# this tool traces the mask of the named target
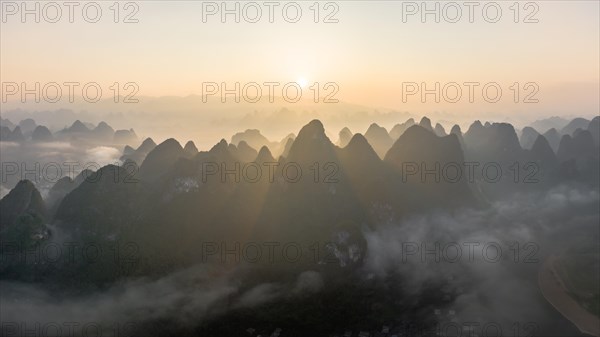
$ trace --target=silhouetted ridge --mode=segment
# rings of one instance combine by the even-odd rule
[[[152,138],[146,138],[142,143],[137,149],[137,151],[140,151],[148,153],[149,152],[154,149],[157,145],[153,140]]]
[[[43,126],[40,125],[35,128],[32,134],[32,140],[38,142],[48,142],[53,140],[53,136],[49,129],[47,127]]]
[[[436,123],[434,130],[434,132],[437,136],[442,137],[447,135],[445,130],[443,126],[439,123]]]
[[[73,179],[67,176],[60,179],[53,185],[48,194],[47,200],[47,204],[49,209],[50,216],[53,217],[58,207],[66,195],[67,195],[76,188],[87,179],[95,180],[96,178],[93,171],[87,169],[82,171]]]
[[[461,129],[459,125],[455,124],[452,128],[450,134],[454,134],[458,136],[462,137],[462,133]]]
[[[587,129],[591,134],[595,145],[598,146],[600,145],[600,117],[596,116],[590,122]]]
[[[130,146],[126,145],[127,152],[124,151],[123,155],[120,160],[125,161],[129,160],[135,163],[139,164],[143,162],[148,153],[156,147],[156,143],[150,138],[146,138],[142,143],[136,150],[132,151]]]
[[[132,226],[139,218],[139,214],[142,210],[141,204],[143,193],[136,193],[140,189],[141,184],[128,180],[134,178],[123,166],[108,165],[103,167],[86,179],[63,199],[56,211],[55,222],[59,227],[69,230],[73,233],[85,237],[92,235],[98,240],[106,240],[111,236],[118,235],[123,231]]]
[[[272,146],[271,142],[256,129],[248,129],[243,132],[240,132],[233,135],[231,139],[231,143],[235,145],[239,145],[239,142],[244,141],[251,147],[255,149],[259,149],[263,146]]]
[[[431,124],[431,120],[427,117],[423,117],[419,123],[419,127],[420,126],[425,129],[431,132],[433,132],[433,129]]]
[[[575,153],[571,152],[574,150],[573,139],[570,135],[567,134],[562,137],[560,141],[559,147],[557,152],[557,156],[561,161],[565,161],[575,156]]]
[[[0,141],[9,141],[10,136],[11,138],[12,133],[11,129],[7,126],[0,126]]]
[[[16,224],[20,216],[28,214],[39,217],[43,219],[46,215],[46,209],[42,198],[39,192],[31,181],[27,180],[20,180],[17,184],[5,197],[0,200],[0,229]]]
[[[569,135],[573,136],[576,129],[587,129],[588,125],[589,125],[590,121],[584,118],[576,118],[572,120],[565,126],[565,127],[561,129],[561,133],[564,135]]]
[[[313,120],[301,129],[291,146],[287,160],[306,164],[307,166],[314,161],[325,162],[328,160],[332,160],[335,156],[333,149],[334,146],[326,135],[323,125],[319,120]]]
[[[24,142],[25,138],[19,126],[16,126],[12,131],[7,127],[2,126],[0,134],[0,140],[4,141],[17,142]]]
[[[209,151],[210,153],[217,154],[228,152],[229,146],[229,145],[225,139],[221,139],[218,143],[213,146]]]
[[[29,135],[33,132],[37,125],[35,121],[30,118],[26,118],[28,119],[21,120],[18,125],[21,129],[24,135]]]
[[[76,120],[70,127],[65,130],[68,132],[75,132],[82,133],[89,132],[90,130],[88,127],[79,120]]]
[[[135,153],[135,149],[132,147],[126,144],[123,150],[123,155],[124,157],[133,155]]]
[[[594,145],[594,141],[590,132],[586,130],[581,130],[574,138],[567,134],[562,137],[557,154],[558,159],[562,162],[574,159],[578,161],[581,161],[591,157],[597,157],[598,154]]]
[[[0,127],[6,127],[11,130],[15,128],[17,126],[8,119],[0,118]]]
[[[355,159],[367,162],[377,162],[381,160],[370,144],[364,136],[357,132],[351,139],[348,145],[344,148],[345,152],[351,159]]]
[[[93,133],[96,138],[105,141],[110,141],[113,139],[114,135],[115,132],[113,128],[106,123],[102,121],[92,130]]]
[[[356,198],[361,205],[372,205],[375,203],[384,203],[395,198],[393,194],[387,193],[394,188],[390,188],[391,178],[388,171],[384,169],[385,165],[365,137],[361,134],[357,132],[352,138],[346,147],[338,151],[341,165],[344,175],[349,180],[348,189],[354,194],[347,196]],[[359,208],[354,211],[359,211]]]
[[[471,133],[472,134],[480,132],[485,129],[482,124],[479,120],[477,120],[472,123],[467,131],[467,133]]]
[[[326,138],[323,124],[319,120],[315,119],[310,122],[301,128],[296,139],[299,140],[303,140],[307,138],[317,139],[321,139]]]
[[[530,149],[534,159],[541,162],[544,169],[548,169],[548,167],[553,168],[557,163],[557,159],[556,155],[550,146],[550,145],[544,136],[538,134],[538,136]]]
[[[137,135],[133,129],[128,129],[130,130],[119,130],[115,131],[113,138],[113,142],[117,143],[118,144],[124,144],[137,143],[138,139]]]
[[[140,177],[143,179],[153,180],[166,173],[179,157],[183,157],[185,153],[179,142],[171,137],[158,145],[151,151],[148,154],[139,169]]]
[[[553,151],[545,137],[541,135],[538,135],[536,139],[531,148],[532,152],[547,158],[555,158],[555,155]]]
[[[73,181],[70,177],[66,176],[58,180],[52,187],[49,192],[46,200],[49,207],[51,209],[57,206],[60,201],[70,192],[76,187]]]
[[[288,138],[285,144],[282,152],[281,155],[282,156],[287,158],[291,149],[293,142],[294,144],[295,139],[289,138]]]
[[[558,130],[563,128],[570,122],[562,117],[552,116],[554,117],[547,118],[533,122],[530,126],[542,133],[546,133],[548,130],[553,128]]]
[[[415,125],[415,122],[413,118],[409,118],[407,121],[401,124],[397,124],[393,127],[389,133],[390,137],[395,141],[396,140],[405,132],[405,130],[414,125]]]
[[[408,209],[417,209],[431,207],[443,207],[475,202],[464,175],[457,181],[451,181],[438,174],[422,175],[426,170],[438,172],[446,165],[461,165],[466,161],[457,136],[453,134],[444,137],[440,137],[420,126],[412,126],[406,130],[402,136],[396,141],[385,157],[385,162],[389,163],[398,171],[397,175],[404,177],[399,187],[408,192],[401,195],[402,201]]]
[[[464,134],[464,142],[466,147],[466,151],[477,160],[495,160],[500,161],[513,160],[517,159],[522,150],[517,136],[513,126],[507,123],[494,123],[487,127],[483,126],[476,122],[470,127],[468,132]]]
[[[524,127],[521,133],[520,142],[520,143],[523,149],[531,149],[534,143],[540,135],[534,128],[530,127]]]
[[[254,160],[257,156],[258,154],[256,150],[248,145],[245,141],[238,142],[236,157],[243,162],[250,162]]]
[[[394,162],[414,161],[418,163],[422,161],[435,161],[454,160],[458,162],[463,162],[464,158],[458,139],[455,135],[451,135],[443,137],[438,137],[431,132],[420,126],[415,125],[406,130],[404,134],[396,141],[385,157],[385,161]]]
[[[558,151],[559,144],[561,140],[561,136],[555,128],[550,128],[552,129],[547,130],[543,135],[546,139],[551,147],[555,153]]]
[[[205,161],[214,162],[218,164],[225,163],[232,163],[236,161],[240,161],[238,154],[238,148],[233,144],[228,144],[225,139],[221,139],[218,143],[213,146],[209,151],[205,152],[199,152],[196,157],[196,161]]]
[[[349,128],[345,127],[339,132],[339,137],[338,146],[343,147],[347,146],[347,145],[352,137],[353,135]]]
[[[384,127],[381,127],[375,123],[370,125],[370,126],[364,136],[371,145],[380,158],[383,158],[393,143],[393,141]]]
[[[275,158],[272,156],[271,152],[267,146],[262,146],[264,147],[261,147],[256,158],[253,162],[260,163],[271,162],[275,162]]]
[[[190,140],[190,141],[187,142],[184,147],[184,150],[188,156],[194,156],[198,153],[198,149],[194,143],[194,142]]]

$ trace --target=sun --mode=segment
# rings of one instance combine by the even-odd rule
[[[308,80],[304,77],[301,77],[297,79],[296,82],[301,88],[305,88],[308,84]]]

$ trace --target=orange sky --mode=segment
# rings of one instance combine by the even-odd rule
[[[239,83],[276,81],[282,83],[304,79],[310,84],[333,82],[340,88],[334,97],[351,103],[402,110],[449,110],[458,113],[463,110],[502,109],[508,112],[531,109],[520,101],[516,104],[510,86],[517,81],[521,87],[530,81],[538,86],[540,105],[572,107],[586,111],[598,106],[598,93],[584,88],[597,88],[599,80],[599,3],[595,1],[538,1],[526,8],[523,1],[517,14],[512,2],[496,2],[503,12],[496,23],[487,22],[495,9],[489,2],[481,2],[474,8],[473,23],[469,22],[467,7],[462,7],[462,18],[456,23],[449,23],[455,15],[452,8],[444,9],[448,2],[440,2],[440,23],[430,13],[422,23],[420,13],[409,15],[413,3],[404,1],[357,1],[335,2],[327,8],[320,2],[317,24],[313,2],[295,2],[303,10],[298,23],[288,23],[281,10],[287,3],[282,1],[274,10],[273,23],[269,23],[268,8],[261,5],[262,16],[258,23],[245,22],[254,15],[251,8],[243,13],[244,3],[240,3],[240,24],[230,14],[222,24],[220,12],[202,17],[208,10],[201,2],[134,1],[135,7],[119,8],[118,19],[111,2],[99,2],[103,13],[96,24],[86,22],[79,7],[75,8],[71,24],[65,6],[57,23],[46,22],[54,16],[53,8],[40,8],[40,23],[34,23],[35,15],[28,15],[22,23],[21,10],[2,4],[1,63],[2,82],[32,83],[99,82],[107,98],[112,83],[135,82],[139,87],[138,96],[150,96],[202,94],[202,82]],[[503,90],[502,99],[496,104],[487,103],[478,92],[473,103],[464,98],[454,104],[442,98],[441,103],[432,102],[432,94],[424,104],[416,93],[406,102],[402,102],[403,82],[424,83],[432,88],[438,81],[442,87],[450,82],[462,83],[475,81],[484,84],[495,81]],[[124,23],[126,16],[135,12],[131,17],[138,23]],[[521,88],[520,95],[527,95],[533,89]],[[485,5],[489,9],[486,17],[483,12]],[[327,18],[338,23],[324,23]],[[523,23],[527,19],[538,23]]]

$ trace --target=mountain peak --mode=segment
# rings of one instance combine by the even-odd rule
[[[538,136],[534,142],[532,147],[532,151],[537,152],[543,152],[548,150],[548,148],[551,152],[552,150],[546,138],[542,135],[538,135]]]
[[[13,224],[17,221],[18,217],[25,213],[33,213],[41,217],[45,216],[46,212],[45,206],[42,198],[39,192],[31,181],[27,180],[20,180],[17,184],[5,197],[0,200],[0,228],[4,228]]]
[[[73,123],[67,130],[67,131],[72,132],[87,132],[91,130],[83,123],[79,120],[77,120],[73,122]]]
[[[275,162],[275,160],[271,153],[271,152],[267,146],[262,146],[260,149],[256,158],[254,161],[257,163],[274,162]]]
[[[420,126],[425,129],[433,132],[433,129],[431,124],[431,120],[427,117],[424,116],[419,123],[419,127]]]
[[[31,136],[33,141],[47,142],[53,140],[53,136],[49,129],[46,127],[42,125],[38,125],[34,130]]]
[[[393,140],[389,135],[385,128],[374,123],[370,125],[370,126],[364,136],[369,143],[380,158],[383,158],[392,145],[393,144]]]
[[[248,145],[246,141],[241,141],[238,143],[237,150],[233,151],[238,159],[244,162],[250,162],[256,159],[256,158],[258,154],[256,150],[250,146]]]
[[[352,136],[352,137],[349,143],[348,142],[348,147],[357,148],[372,148],[363,134],[357,133]]]
[[[458,136],[462,136],[462,132],[460,126],[457,124],[455,124],[452,128],[450,132],[450,134],[454,134]]]
[[[380,126],[376,123],[371,123],[368,129],[367,130],[367,131],[372,130],[379,130],[383,127]]]
[[[353,136],[348,144],[344,149],[347,153],[353,156],[362,160],[368,161],[372,160],[379,161],[380,159],[378,155],[368,141],[366,137],[359,133],[353,135]]]
[[[436,123],[434,131],[434,133],[440,137],[446,136],[446,132],[444,128],[440,123]]]
[[[292,161],[304,162],[308,160],[332,159],[333,154],[333,145],[325,133],[323,125],[319,120],[312,120],[299,131],[298,135],[291,145],[289,152],[288,159]]]
[[[115,143],[122,144],[132,143],[137,142],[138,139],[136,134],[134,130],[132,129],[128,129],[130,130],[116,130],[114,133],[113,140]]]
[[[169,138],[152,149],[145,158],[139,170],[141,178],[155,179],[166,173],[171,166],[176,162],[179,157],[184,157],[184,151],[179,142],[173,138]]]
[[[325,132],[324,127],[321,121],[317,119],[314,119],[303,127],[300,131],[297,138],[299,139],[302,137],[311,136],[309,137],[316,138],[314,137],[320,138],[325,136]]]
[[[543,135],[547,140],[554,151],[555,152],[559,151],[558,150],[559,144],[561,140],[561,137],[556,128],[549,128]]]
[[[344,127],[339,133],[339,137],[338,146],[343,147],[347,146],[353,135],[351,131],[348,127]]]
[[[401,124],[397,124],[391,129],[389,133],[390,137],[394,140],[397,140],[405,131],[405,130],[414,125],[415,125],[415,122],[413,118],[409,118],[407,121]]]
[[[187,142],[184,147],[184,151],[190,155],[192,155],[192,156],[198,153],[198,149],[194,143],[194,142],[190,140],[190,141]]]
[[[594,140],[596,146],[600,146],[600,116],[595,116],[590,122],[587,129],[591,134]]]
[[[147,137],[137,149],[137,151],[148,152],[150,151],[158,145],[153,141],[153,139],[149,137]]]
[[[245,131],[234,134],[231,139],[231,144],[239,144],[239,142],[244,141],[253,148],[257,149],[263,146],[270,146],[270,141],[266,137],[261,134],[259,130],[255,129],[246,129]]]
[[[293,144],[295,140],[295,138],[287,138],[287,140],[284,145],[281,155],[282,156],[286,158],[288,157]]]
[[[570,121],[567,125],[562,128],[561,133],[564,134],[573,135],[574,131],[578,129],[579,128],[583,129],[587,129],[588,125],[589,125],[590,121],[584,118],[574,118],[574,119]]]
[[[172,138],[169,138],[157,145],[157,150],[167,149],[172,148],[183,149],[181,146],[181,145],[176,139]]]
[[[95,129],[111,129],[112,131],[112,127],[105,122],[103,121],[101,121],[96,127]]]
[[[416,125],[407,129],[404,133],[394,144],[385,157],[384,161],[391,164],[393,168],[399,172],[405,172],[405,164],[410,163],[418,165],[423,169],[423,165],[428,168],[432,168],[438,165],[442,167],[450,163],[464,163],[464,155],[458,138],[455,134],[439,137],[423,127]],[[410,209],[423,207],[424,203],[442,206],[454,205],[473,202],[475,199],[465,179],[454,182],[450,182],[433,178],[424,179],[422,173],[406,177],[405,184],[411,184],[410,193],[401,203]]]
[[[229,145],[225,139],[221,139],[218,143],[213,146],[209,151],[211,153],[216,153],[224,151],[228,151]]]
[[[581,160],[586,161],[590,157],[597,157],[598,155],[597,149],[594,144],[594,140],[590,132],[586,130],[582,130],[581,132],[578,132],[576,136],[572,137],[568,134],[565,134],[561,139],[557,153],[557,157],[563,162],[572,159]]]
[[[467,133],[477,132],[478,131],[484,129],[484,127],[480,120],[475,120],[470,126],[467,131]]]
[[[441,158],[448,156],[452,158],[458,158],[463,159],[463,153],[457,136],[453,134],[443,137],[439,137],[419,125],[414,125],[407,129],[404,133],[394,144],[386,156],[387,161],[389,156],[393,157],[398,155],[396,152],[408,149],[419,152],[418,156],[422,157],[426,155],[427,149],[431,146],[450,149],[449,153],[444,153],[444,151],[440,151],[439,156]]]
[[[535,157],[545,162],[556,162],[556,156],[549,143],[546,138],[542,135],[538,135],[531,148],[531,152],[535,155]]]
[[[493,158],[497,160],[508,160],[519,154],[522,150],[522,148],[515,130],[511,124],[505,123],[494,123],[487,127],[480,126],[478,122],[472,124],[468,131],[464,134],[464,143],[467,148],[478,156],[482,156],[486,160]]]
[[[20,126],[16,126],[12,132],[8,140],[11,141],[20,142],[25,141],[25,138],[22,131]]]

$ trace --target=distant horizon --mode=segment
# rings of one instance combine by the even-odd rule
[[[495,114],[534,120],[543,115],[587,115],[600,113],[600,24],[597,17],[600,7],[598,1],[547,1],[524,4],[518,11],[508,2],[495,3],[503,13],[496,23],[482,12],[483,3],[475,7],[472,22],[468,22],[468,6],[460,5],[463,14],[455,24],[449,18],[452,9],[441,10],[440,18],[427,14],[423,23],[420,9],[411,7],[419,2],[397,1],[357,1],[320,3],[319,12],[308,2],[297,3],[303,14],[298,22],[292,23],[281,13],[284,3],[277,5],[272,23],[268,21],[266,8],[261,2],[262,14],[258,23],[248,23],[248,13],[243,11],[237,24],[235,15],[220,16],[220,9],[211,7],[212,2],[181,2],[143,1],[120,9],[119,15],[105,3],[100,4],[103,15],[97,23],[88,23],[79,14],[69,23],[64,9],[60,22],[50,24],[43,15],[38,25],[31,14],[23,24],[17,8],[7,8],[0,33],[0,68],[3,83],[24,83],[28,91],[35,84],[59,83],[66,96],[65,82],[98,83],[102,90],[102,99],[110,100],[117,90],[120,97],[135,92],[135,97],[169,98],[203,94],[203,83],[224,83],[229,90],[236,84],[259,83],[266,96],[265,82],[289,83],[298,82],[304,87],[302,98],[312,98],[311,84],[320,83],[319,98],[331,94],[340,101],[376,109],[407,111],[418,114],[429,114],[435,111],[458,115]],[[455,88],[451,85],[438,104],[430,93],[424,102],[418,94],[432,88],[437,82],[442,87],[454,83],[461,85],[462,96],[452,103]],[[481,89],[487,83],[497,83],[502,92],[499,102],[485,102]],[[403,86],[407,83],[425,83],[425,88],[403,99]],[[32,95],[23,104],[16,99],[10,94],[1,111],[31,104]],[[479,82],[474,92],[474,102],[469,102],[467,82]],[[111,107],[118,110],[137,109],[121,102]],[[75,100],[82,100],[79,86],[75,91]],[[336,89],[322,87],[329,82],[336,84]],[[273,96],[281,97],[281,85]],[[135,87],[124,88],[126,83],[134,83]],[[236,4],[243,10],[249,4]],[[63,96],[57,106],[67,102]],[[495,96],[493,87],[487,95]]]
[[[339,135],[342,129],[347,128],[354,134],[360,134],[364,135],[371,125],[377,125],[384,128],[389,132],[396,126],[402,124],[412,118],[417,126],[423,118],[428,118],[433,126],[439,123],[445,130],[449,134],[452,127],[457,124],[460,127],[463,134],[467,131],[470,126],[478,121],[483,124],[490,123],[507,123],[513,126],[518,136],[525,127],[531,127],[542,134],[552,127],[549,126],[545,128],[535,126],[535,124],[542,125],[547,124],[549,125],[558,123],[557,131],[571,122],[576,119],[584,119],[591,120],[600,116],[587,116],[583,115],[561,116],[553,116],[537,119],[531,122],[523,124],[514,124],[513,122],[504,120],[488,120],[483,118],[475,119],[461,123],[457,123],[450,121],[441,120],[436,120],[429,116],[414,116],[410,115],[388,123],[379,123],[375,121],[366,122],[361,129],[344,126],[338,128],[328,127],[327,123],[323,123],[327,137],[333,142],[337,142]],[[168,134],[156,135],[140,132],[144,128],[138,128],[134,125],[119,127],[115,127],[115,130],[119,129],[124,130],[134,130],[138,137],[140,143],[145,139],[150,138],[158,143],[160,143],[168,139],[174,139],[183,145],[188,141],[192,141],[201,149],[207,150],[222,140],[230,143],[233,136],[238,133],[242,133],[249,130],[257,130],[270,141],[276,142],[292,134],[296,135],[299,130],[309,122],[313,120],[318,120],[322,122],[319,118],[314,118],[285,130],[280,130],[280,133],[274,134],[267,130],[256,127],[244,127],[237,129],[233,127],[225,129],[224,133],[211,138],[210,140],[199,140],[192,137],[188,138],[175,134]],[[76,112],[73,112],[75,118],[65,124],[61,127],[52,127],[36,121],[34,116],[25,115],[21,120],[13,120],[4,116],[7,114],[0,114],[3,119],[8,120],[16,125],[21,121],[29,118],[34,120],[38,125],[42,125],[50,128],[51,132],[60,132],[67,129],[72,126],[75,122],[79,121],[94,127],[103,122],[112,127],[115,126],[105,120],[101,120],[94,122],[78,117]],[[9,111],[9,113],[20,113],[17,111]],[[204,128],[200,124],[199,129]]]

